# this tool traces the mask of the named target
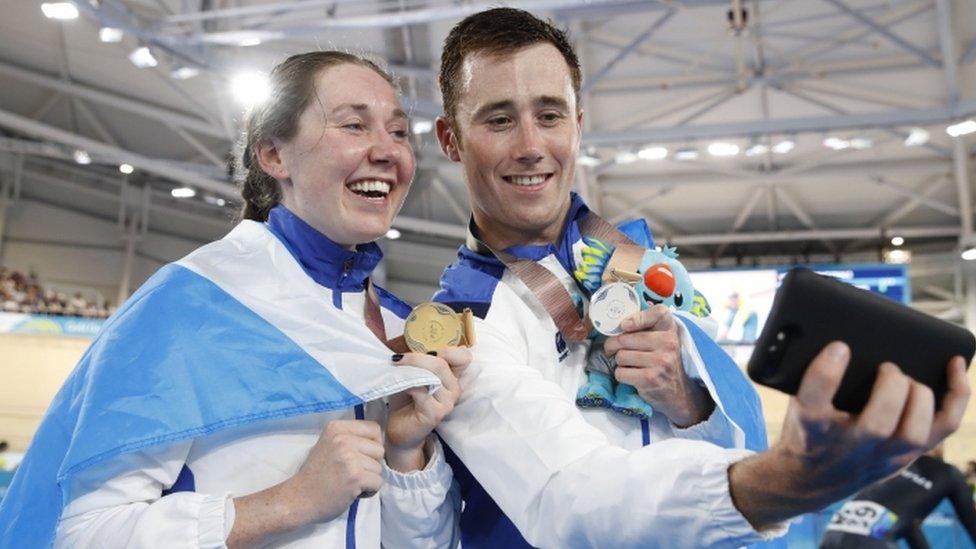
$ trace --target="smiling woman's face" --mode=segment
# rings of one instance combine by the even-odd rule
[[[316,95],[300,116],[296,136],[285,142],[274,142],[279,167],[272,175],[281,181],[283,206],[340,245],[351,246],[380,238],[389,229],[407,194],[415,170],[415,159],[408,137],[409,123],[394,89],[384,78],[371,69],[353,64],[344,64],[322,70],[316,79]]]

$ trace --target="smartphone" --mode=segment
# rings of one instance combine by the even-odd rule
[[[833,403],[835,408],[854,413],[862,411],[870,395],[880,364],[888,360],[899,366],[904,373],[932,388],[938,410],[947,389],[947,364],[954,355],[963,356],[968,367],[976,349],[976,338],[966,329],[920,312],[893,300],[802,268],[795,268],[786,275],[774,298],[770,314],[756,343],[748,365],[748,374],[755,382],[795,395],[808,365],[830,341],[841,340],[851,348],[851,359]]]

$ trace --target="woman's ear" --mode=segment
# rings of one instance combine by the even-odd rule
[[[257,142],[254,146],[254,155],[261,169],[273,178],[280,181],[289,179],[290,175],[281,157],[280,151],[277,143],[269,139]]]
[[[459,149],[459,137],[456,133],[453,126],[443,117],[438,117],[435,123],[435,127],[438,140],[442,150],[449,159],[455,162],[460,162]]]

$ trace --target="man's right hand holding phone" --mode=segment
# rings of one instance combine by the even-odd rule
[[[881,366],[866,407],[856,416],[833,408],[832,400],[840,385],[850,358],[850,350],[846,344],[836,341],[826,346],[811,363],[805,373],[797,395],[791,399],[780,438],[769,450],[733,464],[729,470],[730,491],[734,504],[751,524],[761,530],[800,514],[818,510],[898,471],[958,429],[970,395],[970,388],[963,357],[953,357],[948,364],[948,389],[940,410],[936,413],[932,389],[903,374],[895,364],[886,363]]]

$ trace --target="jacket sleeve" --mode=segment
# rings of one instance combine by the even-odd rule
[[[65,507],[60,520],[54,546],[58,548],[93,548],[224,547],[234,519],[233,503],[229,494],[211,495],[192,492],[177,492],[161,497],[162,491],[176,482],[193,442],[188,441],[156,449],[123,455],[107,463],[79,473],[72,478],[72,494],[79,494]]]
[[[685,547],[698,546],[735,547],[780,536],[787,530],[785,524],[757,533],[733,505],[729,491],[727,467],[751,453],[742,449],[725,449],[700,440],[669,439],[631,451],[612,445],[601,431],[590,425],[560,387],[526,364],[515,333],[505,333],[486,322],[478,321],[475,359],[461,377],[462,396],[451,415],[437,430],[530,544],[543,547]]]
[[[406,547],[417,548],[456,548],[460,539],[459,522],[461,498],[450,467],[445,460],[444,452],[438,439],[433,435],[428,438],[426,449],[429,456],[427,466],[421,471],[404,474],[391,469],[384,464],[384,485],[379,494],[381,501],[381,542],[383,547],[394,548]]]

